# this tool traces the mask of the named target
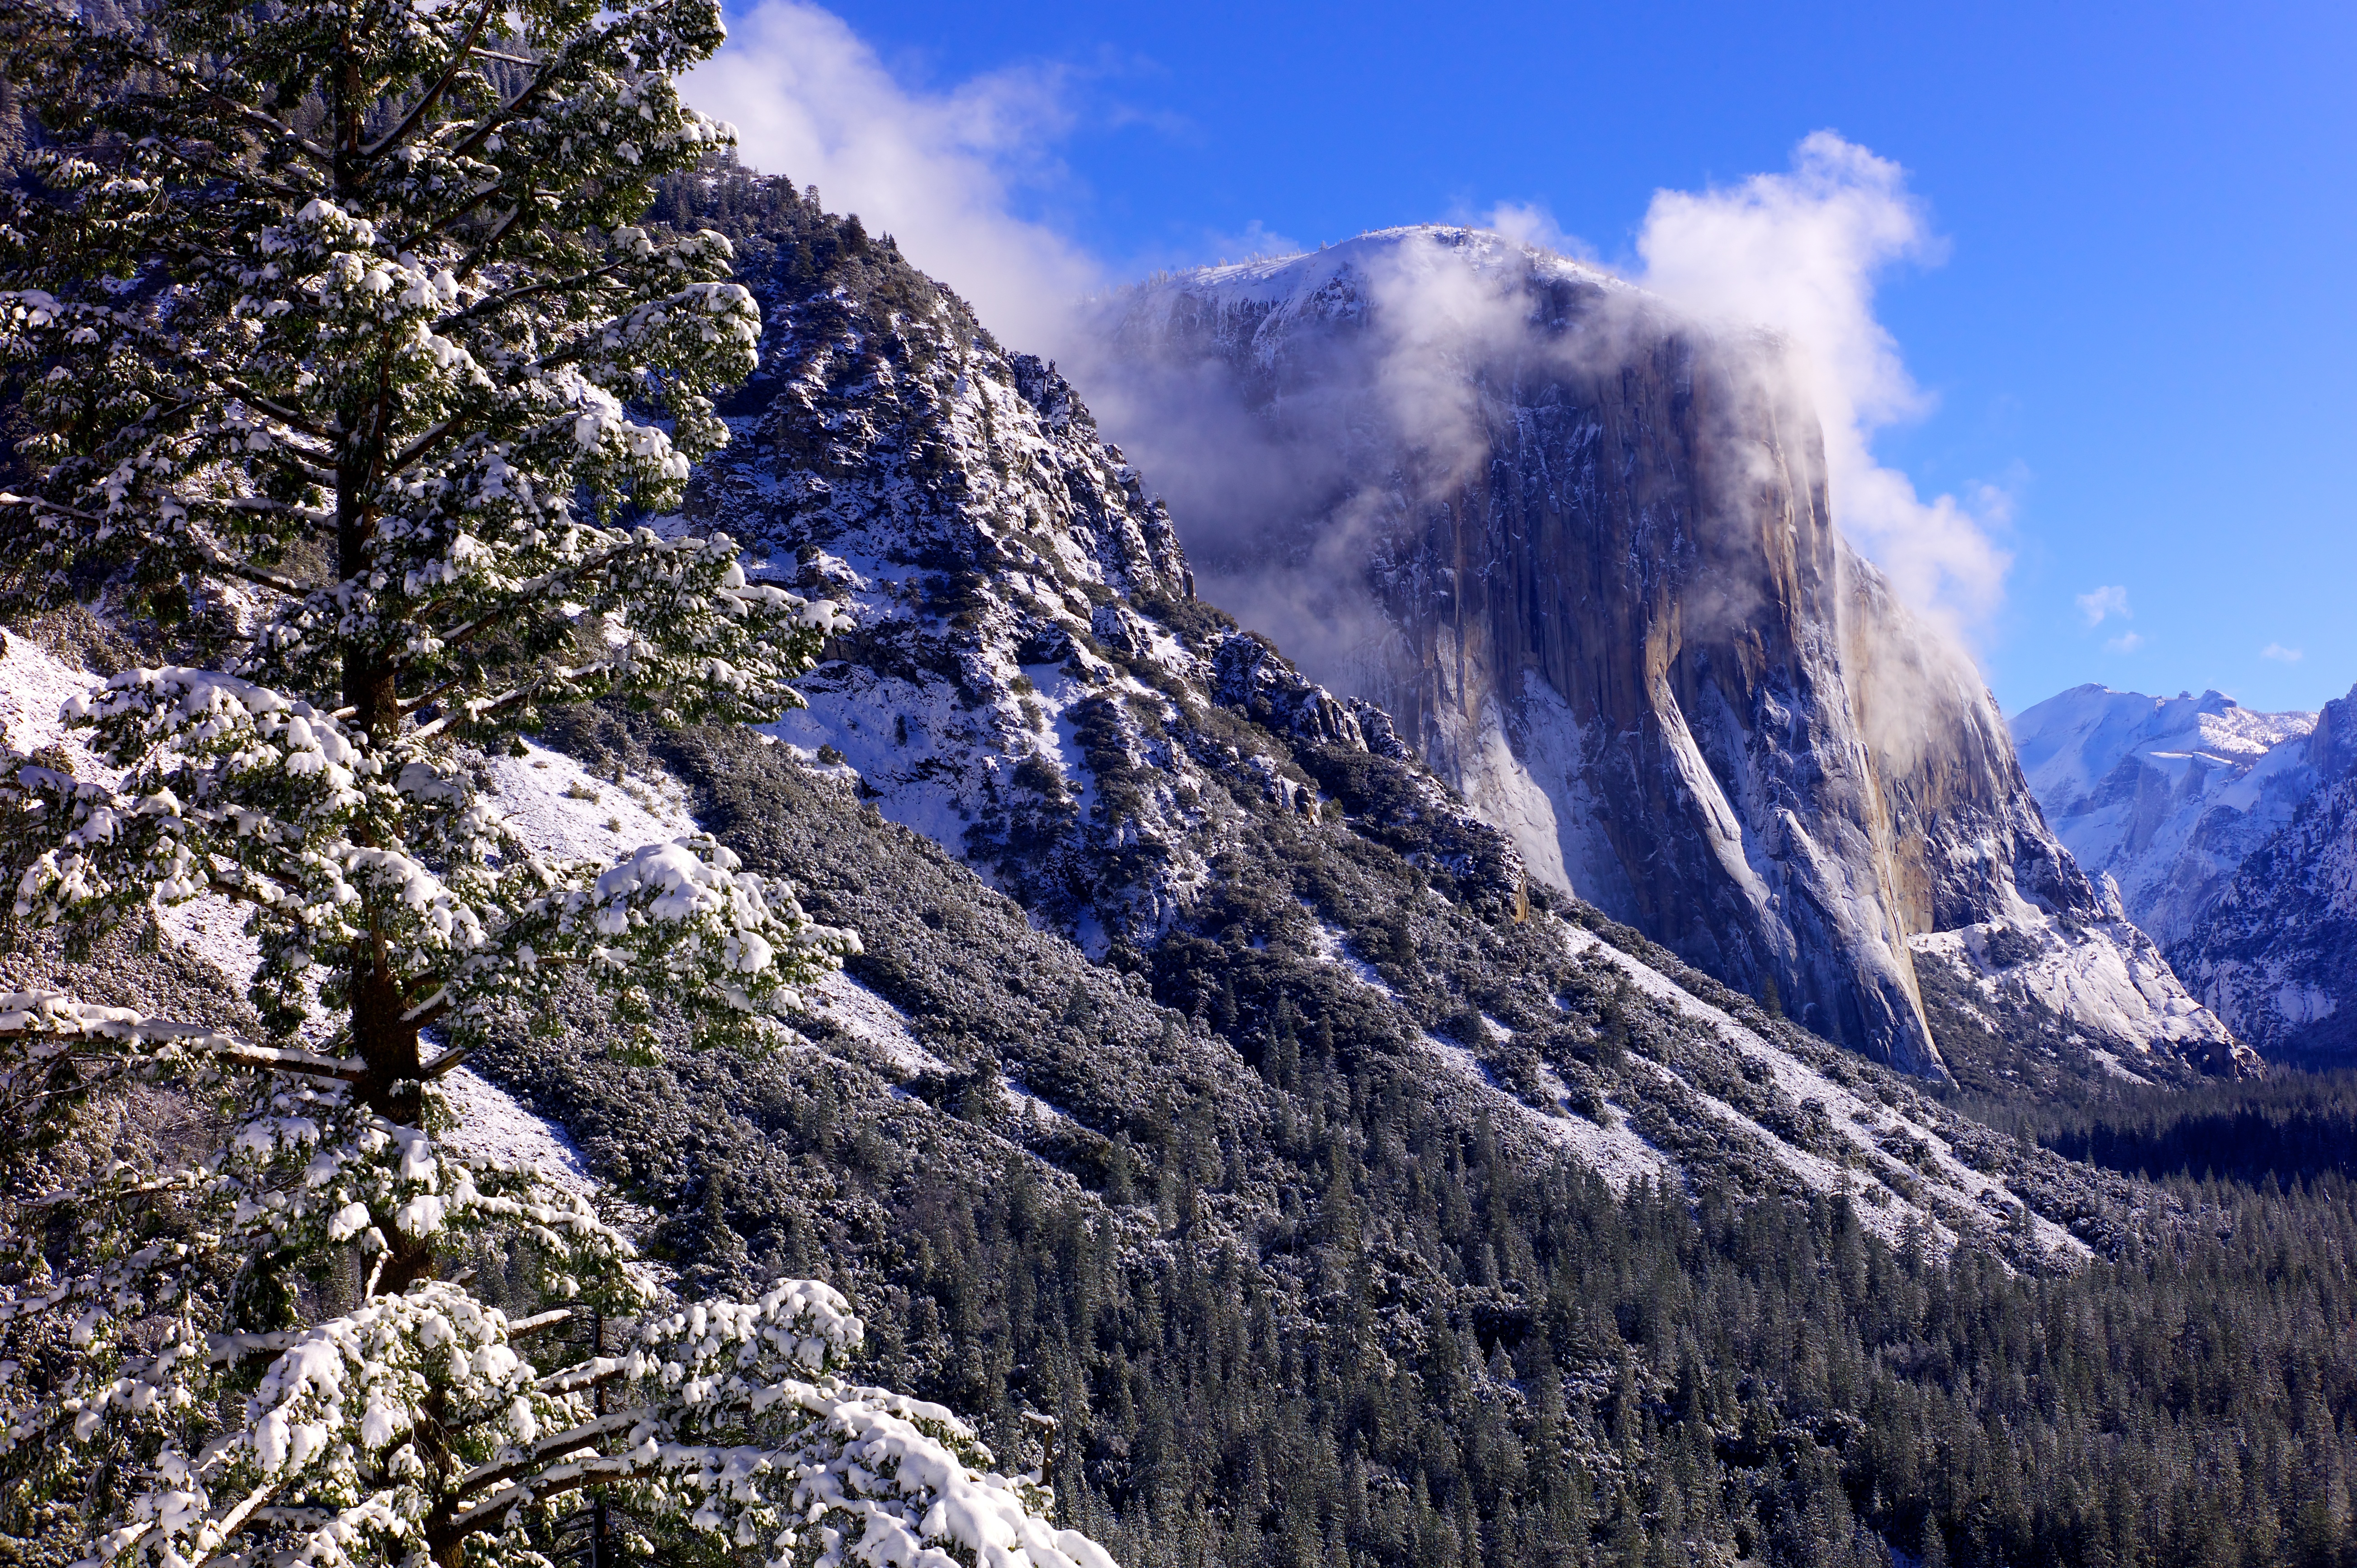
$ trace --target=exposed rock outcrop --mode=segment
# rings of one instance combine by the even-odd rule
[[[1117,299],[1103,318],[1108,363],[1091,374],[1169,490],[1205,591],[1275,634],[1311,677],[1388,709],[1407,742],[1514,839],[1535,877],[1588,898],[1739,990],[1768,995],[1823,1034],[1911,1071],[1939,1070],[1916,972],[1919,936],[2042,916],[2095,933],[2121,918],[2043,826],[1995,704],[1969,661],[1917,622],[1834,527],[1821,437],[1770,338],[1704,328],[1609,274],[1478,231],[1424,229],[1381,232],[1309,255],[1181,274]],[[2147,943],[2125,994],[2149,1002],[2066,1023],[2127,1050],[2179,1047],[2233,1061],[2225,1030],[2190,1001]]]
[[[760,296],[765,324],[759,378],[732,408],[737,439],[699,471],[688,501],[700,524],[724,525],[773,576],[849,605],[856,625],[803,689],[811,705],[773,727],[776,737],[856,782],[886,815],[956,849],[1044,923],[1074,938],[1093,956],[1152,947],[1212,881],[1214,861],[1237,844],[1241,814],[1268,808],[1312,819],[1339,807],[1313,771],[1357,757],[1384,773],[1390,841],[1474,907],[1510,910],[1523,896],[1523,872],[1510,842],[1439,785],[1365,702],[1343,702],[1303,677],[1271,646],[1193,596],[1193,579],[1167,515],[1051,364],[1002,349],[959,301],[848,222],[790,204],[774,231],[745,237],[740,278]]]

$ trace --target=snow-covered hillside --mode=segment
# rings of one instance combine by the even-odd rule
[[[2112,879],[2126,916],[2166,948],[2188,936],[2258,844],[2287,824],[2319,780],[2304,743],[2318,719],[2314,713],[2263,713],[2244,708],[2215,691],[2166,699],[2089,684],[2061,693],[2014,716],[2010,725],[2027,778],[2050,826],[2090,875]]]
[[[2255,713],[2215,691],[2168,699],[2083,685],[2026,710],[2011,721],[2028,775],[2050,820],[2083,865],[2112,880],[2126,914],[2163,943],[2176,972],[2241,1036],[2271,1057],[2338,1062],[2357,1052],[2357,851],[2348,840],[2346,822],[2357,800],[2357,691],[2315,713]]]

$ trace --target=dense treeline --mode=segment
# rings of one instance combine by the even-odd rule
[[[2256,1184],[2277,1181],[2288,1184],[2325,1175],[2357,1178],[2357,1074],[2280,1071],[2258,1081],[2212,1081],[2188,1088],[2125,1088],[2092,1094],[2067,1107],[1996,1104],[1978,1108],[1984,1119],[2028,1133],[2065,1157],[2155,1179],[2179,1176]]]
[[[1840,1194],[1813,1203],[1640,1187],[1620,1197],[1580,1166],[1535,1161],[1434,1095],[1422,1063],[1330,1004],[1316,976],[1242,942],[1189,950],[1259,1109],[1205,1077],[1124,1115],[1103,1170],[1077,1183],[1018,1151],[1041,1145],[986,1069],[906,1090],[821,1054],[763,1065],[685,1058],[658,1073],[620,1071],[598,1048],[593,1024],[511,1076],[667,1222],[662,1248],[690,1273],[833,1271],[871,1322],[874,1378],[979,1413],[1004,1455],[1049,1468],[1066,1509],[1132,1566],[1721,1563],[2027,1563],[2323,1565],[2352,1559],[2345,1477],[2357,1455],[2357,1205],[2337,1175],[2286,1187],[2178,1182],[2117,1255],[2030,1276],[1978,1251],[1876,1239]],[[1101,970],[1047,968],[1051,945],[944,859],[781,774],[764,779],[738,748],[683,771],[738,802],[705,801],[715,821],[767,823],[747,850],[784,854],[804,833],[857,873],[811,880],[813,908],[859,925],[871,947],[858,972],[896,996],[942,1052],[1006,1002],[974,995],[975,970],[1015,972],[1041,1004],[1007,1016],[1035,1068],[1131,1051]],[[1172,1064],[1204,1037],[1183,1031],[1145,1049]]]
[[[1050,1192],[1020,1160],[983,1188],[953,1198],[844,1133],[857,1106],[818,1081],[771,1135],[825,1139],[843,1180],[926,1237],[891,1273],[910,1306],[905,1320],[879,1325],[877,1374],[1020,1427],[1027,1408],[1059,1419],[1053,1469],[1073,1517],[1136,1563],[1680,1563],[1711,1542],[1785,1563],[1878,1561],[1860,1527],[1929,1562],[2316,1564],[2349,1562],[2347,1477],[2357,1405],[2357,1210],[2337,1176],[2293,1189],[2201,1188],[2203,1223],[2121,1258],[2033,1280],[1968,1251],[1945,1261],[1867,1235],[1845,1198],[1804,1207],[1640,1189],[1620,1201],[1584,1172],[1525,1170],[1433,1113],[1412,1079],[1379,1060],[1354,1070],[1323,1056],[1312,1036],[1302,1058],[1299,1119],[1282,1153],[1318,1197],[1250,1251],[1189,1246],[1190,1207],[1222,1195],[1222,1160],[1177,1124],[1168,1148],[1139,1151],[1166,1178],[1137,1194],[1170,1245],[1149,1249],[1091,1198]],[[708,1255],[724,1223],[707,1215],[674,1236],[683,1256]]]

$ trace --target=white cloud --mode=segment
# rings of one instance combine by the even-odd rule
[[[1521,242],[1584,261],[1595,261],[1594,249],[1579,237],[1565,232],[1544,203],[1500,202],[1479,217],[1480,225]]]
[[[1203,251],[1222,263],[1268,257],[1278,257],[1297,254],[1307,248],[1300,242],[1271,230],[1261,220],[1254,219],[1243,231],[1232,233],[1211,231],[1204,236]]]
[[[2260,651],[2260,656],[2265,659],[2287,663],[2297,663],[2305,656],[2302,650],[2287,647],[2278,642],[2271,642]]]
[[[1944,250],[1900,166],[1823,130],[1800,143],[1790,173],[1755,176],[1732,187],[1700,192],[1657,191],[1637,242],[1646,286],[1707,316],[1766,326],[1790,340],[1799,374],[1824,427],[1835,521],[1891,577],[1906,598],[1957,630],[1983,627],[1998,605],[2010,559],[1993,536],[2009,521],[2010,497],[1992,485],[1924,499],[1906,475],[1878,464],[1870,447],[1876,429],[1928,413],[1933,401],[1909,376],[1892,337],[1872,312],[1876,281],[1894,263],[1939,261]]]
[[[816,186],[829,209],[859,214],[868,230],[891,233],[911,263],[964,295],[996,335],[1017,348],[1052,343],[1067,304],[1103,282],[1096,262],[1051,227],[1017,215],[1018,191],[1053,181],[1059,171],[1049,149],[1076,124],[1071,72],[1054,66],[1028,67],[987,73],[940,92],[915,90],[897,81],[870,47],[836,16],[800,0],[768,0],[734,22],[728,44],[683,81],[683,91],[697,107],[738,127],[741,160],[759,170]]]
[[[2086,625],[2091,628],[2099,626],[2108,618],[2132,618],[2133,613],[2129,606],[2127,590],[2122,585],[2104,585],[2076,596],[2074,601]]]
[[[2141,648],[2147,640],[2140,633],[2130,631],[2108,640],[2104,645],[2108,651],[2120,654],[2132,653]]]

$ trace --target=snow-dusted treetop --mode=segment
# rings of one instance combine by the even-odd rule
[[[101,766],[77,776],[62,754],[0,757],[0,841],[15,917],[82,938],[146,907],[220,895],[244,906],[260,948],[254,1039],[39,991],[0,998],[0,1532],[95,1563],[539,1563],[576,1492],[600,1486],[640,1524],[790,1562],[1104,1563],[1096,1547],[1042,1523],[1037,1485],[994,1477],[972,1434],[946,1412],[838,1380],[860,1325],[825,1285],[788,1282],[756,1303],[673,1304],[580,1199],[442,1146],[451,1113],[434,1079],[575,975],[641,1020],[659,992],[713,1035],[759,1043],[794,992],[856,946],[708,838],[645,846],[612,865],[537,855],[504,823],[469,757],[533,725],[544,703],[612,696],[671,722],[775,718],[838,613],[746,579],[730,540],[690,537],[662,521],[695,456],[726,440],[710,395],[751,371],[760,321],[720,236],[641,228],[654,177],[690,167],[730,135],[681,102],[671,80],[723,38],[712,0],[153,0],[104,13],[59,0],[10,0],[0,11],[12,82],[41,124],[38,153],[0,218],[0,357],[32,432],[16,454],[34,479],[0,501],[16,586],[34,601],[111,592],[189,662],[124,671],[69,708]],[[93,1098],[161,1090],[221,1131],[204,1158],[135,1141],[105,1159],[59,1147]],[[447,1276],[471,1256],[500,1256],[550,1312],[512,1319]],[[602,1314],[604,1343],[574,1343],[576,1308]]]

